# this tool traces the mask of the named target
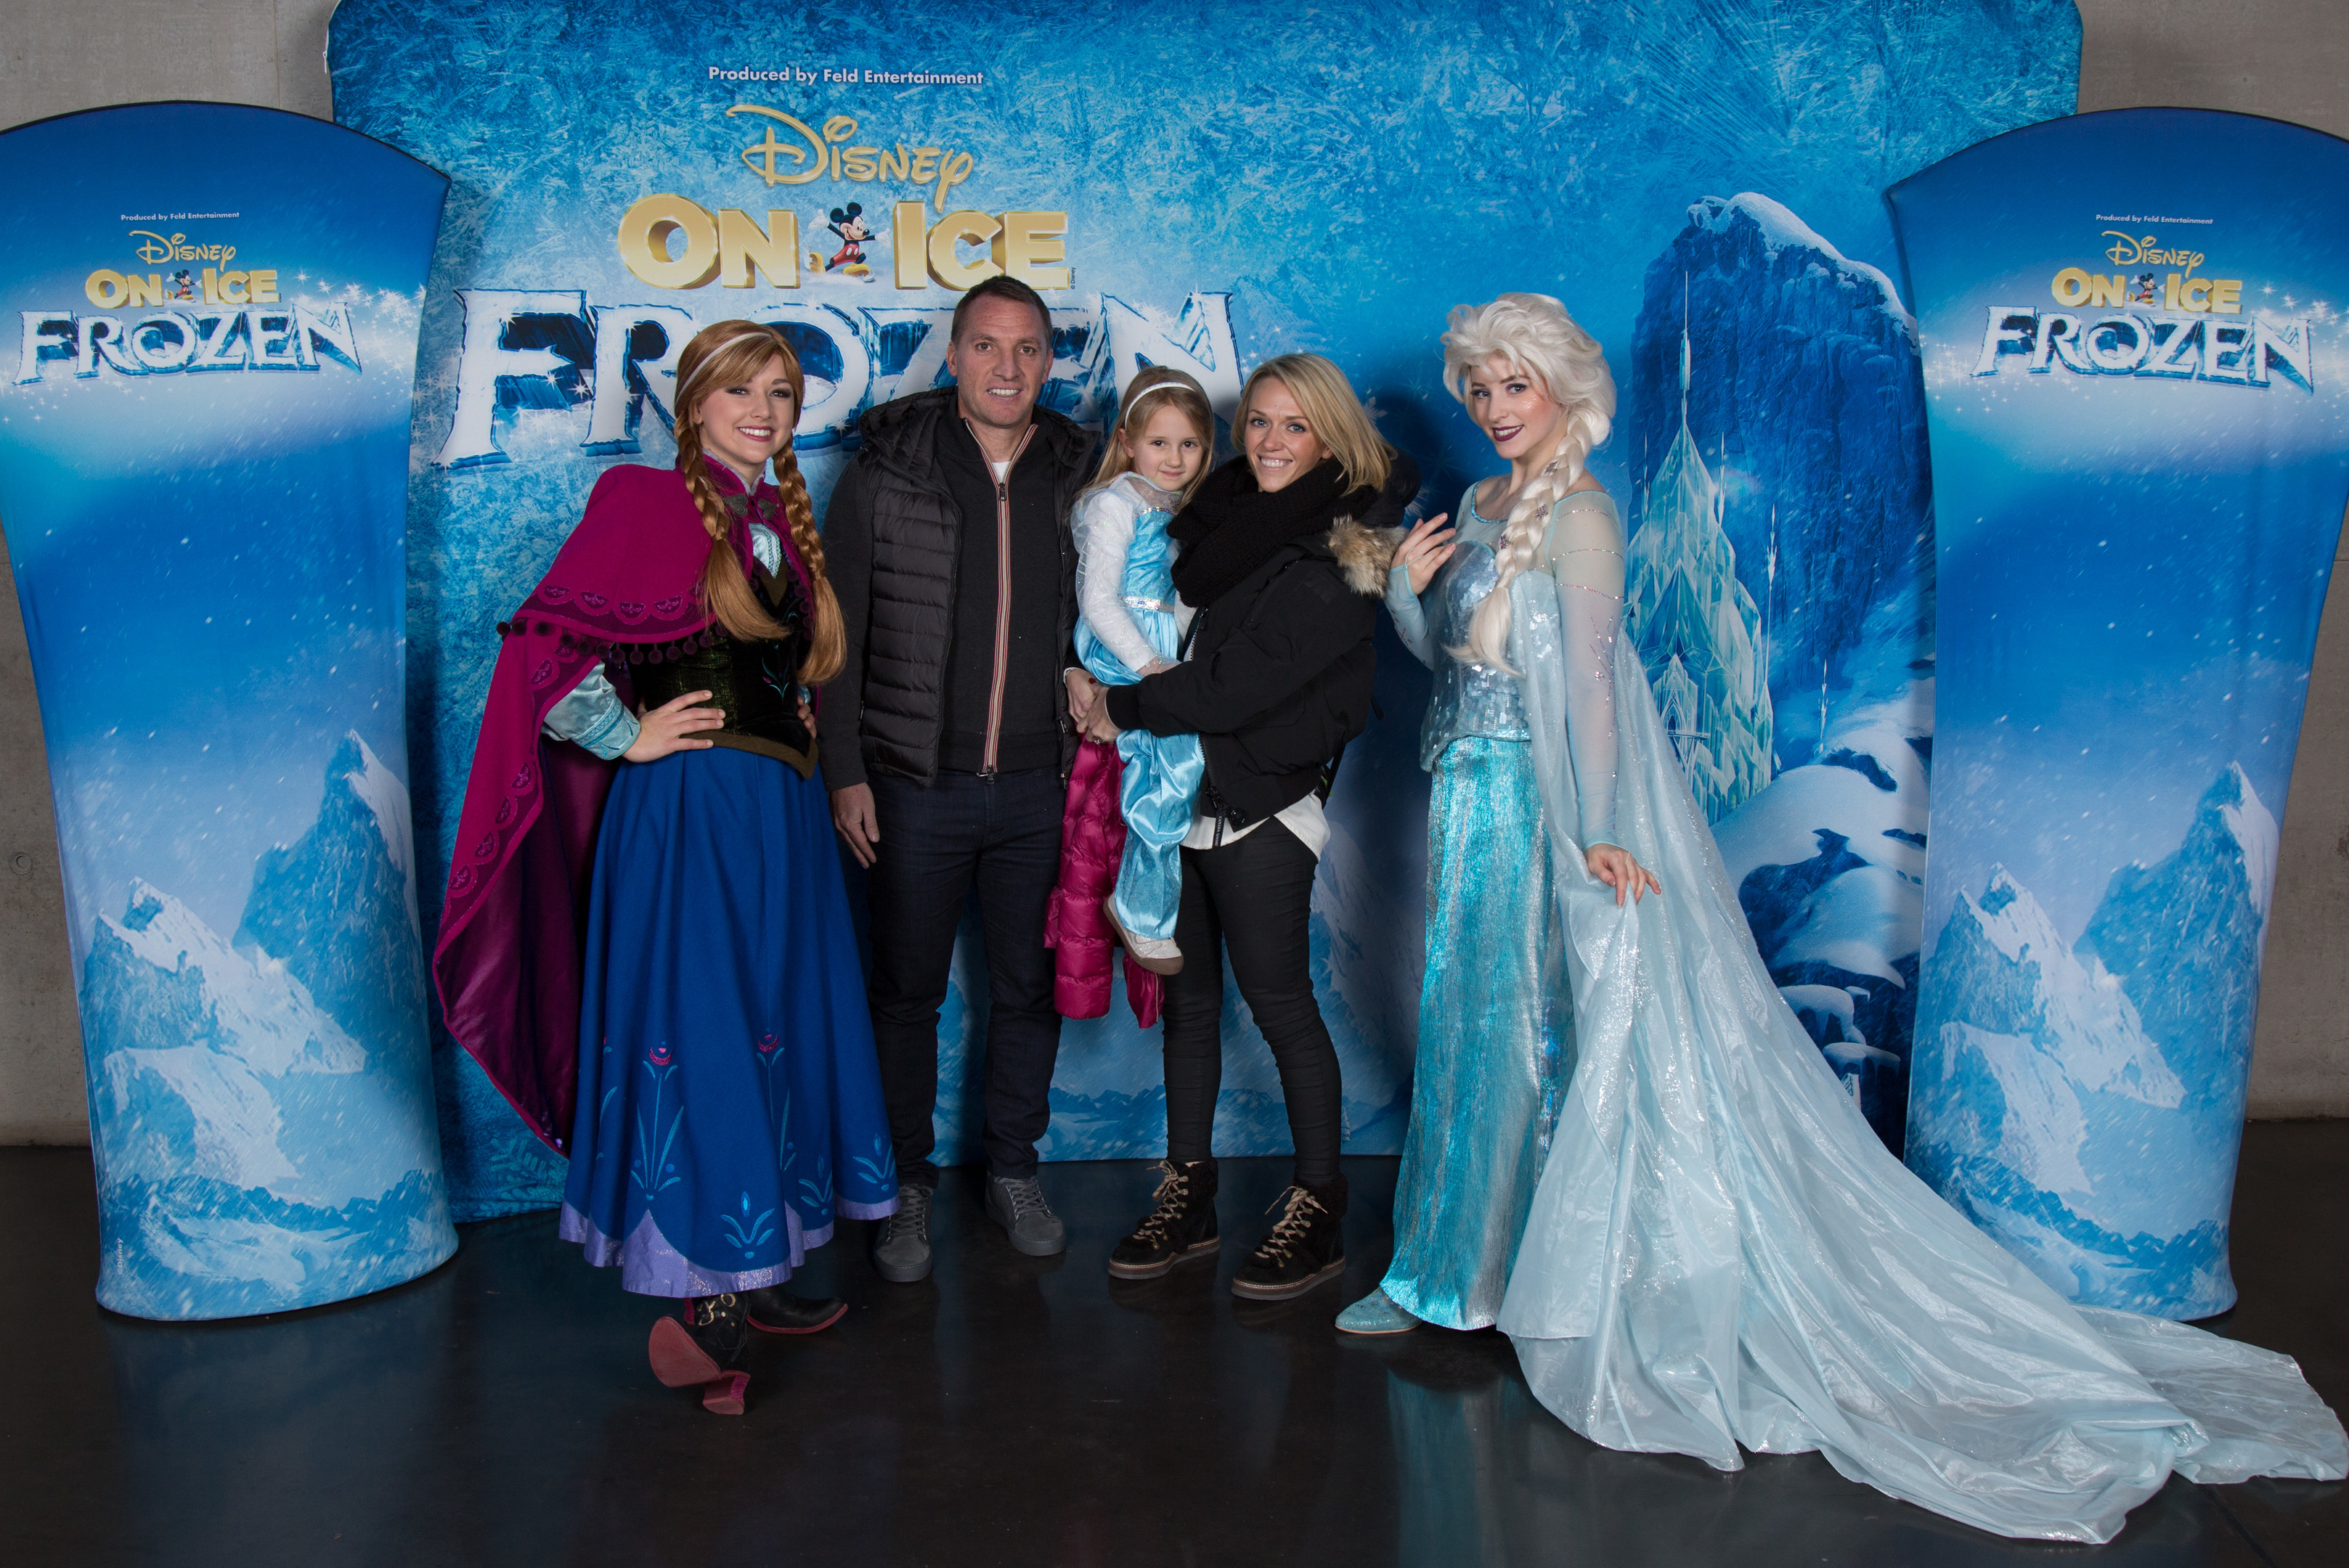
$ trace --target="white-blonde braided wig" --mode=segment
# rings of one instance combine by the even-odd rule
[[[1509,671],[1506,651],[1511,622],[1509,590],[1512,581],[1533,563],[1544,542],[1552,507],[1585,473],[1588,454],[1607,440],[1617,402],[1616,388],[1599,341],[1570,318],[1558,300],[1545,294],[1510,292],[1482,306],[1456,306],[1443,336],[1445,385],[1464,406],[1469,397],[1468,377],[1495,357],[1533,380],[1566,409],[1562,432],[1555,452],[1513,505],[1495,552],[1499,578],[1472,617],[1465,645],[1448,650],[1462,660]]]

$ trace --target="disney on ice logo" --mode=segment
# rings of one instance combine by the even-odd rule
[[[355,328],[347,304],[289,304],[280,300],[277,268],[230,268],[238,248],[223,242],[195,242],[184,232],[131,229],[132,254],[160,270],[142,273],[99,266],[86,276],[83,292],[98,313],[23,311],[17,385],[41,381],[51,363],[70,366],[74,379],[97,378],[104,369],[124,376],[233,370],[317,371],[324,356],[360,371]],[[191,263],[162,272],[166,263]],[[129,320],[129,312],[150,313]]]
[[[790,113],[769,106],[743,103],[725,110],[727,116],[747,115],[763,117],[763,139],[741,149],[740,160],[769,185],[808,183],[828,174],[833,181],[872,181],[935,185],[933,199],[936,211],[946,212],[947,193],[975,172],[978,160],[972,152],[934,145],[912,146],[898,140],[891,150],[873,145],[853,145],[860,123],[851,116],[836,114],[825,119],[821,133]],[[776,126],[787,127],[797,139],[788,142],[777,140]],[[794,167],[785,171],[777,160],[788,159]]]
[[[833,115],[818,129],[786,110],[748,102],[724,110],[726,117],[749,116],[762,136],[739,150],[740,162],[769,187],[804,184],[828,176],[833,181],[898,183],[929,187],[928,202],[941,216],[933,223],[920,196],[894,202],[888,222],[889,275],[899,289],[968,289],[989,275],[1008,274],[1040,290],[1071,290],[1074,275],[1065,263],[1068,214],[1051,211],[947,211],[948,197],[978,166],[969,150],[934,145],[881,147],[858,142],[859,122],[849,115]],[[623,216],[616,238],[620,259],[636,279],[663,289],[750,288],[763,275],[771,288],[800,288],[802,253],[809,273],[864,284],[876,281],[876,265],[865,246],[880,242],[880,232],[860,201],[852,201],[818,213],[810,227],[830,232],[825,247],[802,252],[800,215],[788,209],[768,209],[763,223],[749,211],[730,207],[713,211],[683,195],[658,191],[637,200]]]
[[[150,230],[134,229],[129,232],[130,238],[140,242],[134,249],[139,259],[150,264],[171,261],[206,261],[223,262],[234,259],[236,247],[225,244],[190,244],[184,232],[175,232],[168,236]]]
[[[2208,259],[2201,250],[2162,243],[2158,233],[2106,229],[2103,256],[2121,269],[2109,274],[2073,264],[2054,272],[2048,288],[2060,311],[2017,305],[1991,305],[1973,376],[1988,377],[2019,364],[2028,374],[2046,375],[2057,363],[2075,374],[2155,377],[2268,388],[2276,374],[2305,391],[2313,391],[2313,344],[2312,317],[2242,316],[2242,278],[2197,277],[2193,272]]]

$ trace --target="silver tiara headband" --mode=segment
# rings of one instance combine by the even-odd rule
[[[1126,397],[1128,405],[1143,394],[1164,387],[1173,387],[1195,391],[1198,390],[1192,378],[1180,371],[1154,367],[1139,374],[1128,388]]]

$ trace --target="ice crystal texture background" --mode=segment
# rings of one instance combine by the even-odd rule
[[[951,304],[947,290],[892,287],[887,207],[921,188],[840,179],[770,189],[739,157],[762,129],[724,111],[743,103],[858,121],[857,143],[932,145],[975,156],[948,206],[1067,211],[1073,289],[1050,296],[1062,319],[1053,402],[1084,417],[1109,397],[1145,335],[1151,359],[1218,352],[1208,317],[1228,311],[1218,378],[1290,348],[1329,353],[1370,401],[1388,438],[1419,458],[1436,509],[1495,462],[1440,384],[1436,340],[1448,307],[1517,288],[1557,294],[1610,350],[1627,414],[1593,466],[1640,528],[1656,468],[1678,436],[1682,274],[1690,274],[1691,441],[1722,504],[1702,519],[1682,510],[1678,578],[1708,604],[1754,608],[1737,752],[1745,797],[1722,828],[1775,969],[1887,1134],[1897,1136],[1915,968],[1930,712],[1930,580],[1914,336],[1884,276],[1895,266],[1881,190],[1962,146],[2073,108],[2078,20],[2061,0],[1937,7],[1825,0],[1637,7],[1587,0],[1506,9],[1447,0],[1290,10],[1231,4],[818,5],[788,11],[728,0],[670,15],[616,3],[345,0],[329,45],[339,119],[449,171],[455,183],[427,306],[410,488],[410,734],[429,922],[502,617],[543,571],[603,465],[671,459],[651,370],[634,455],[588,450],[597,306],[668,306],[705,322],[744,312],[788,320],[820,363],[800,452],[821,506],[859,407],[935,378],[908,308]],[[1407,1109],[1422,957],[1426,783],[1413,758],[1426,676],[1381,632],[1381,717],[1346,756],[1316,900],[1315,975],[1344,1068],[1350,1150],[1394,1151]],[[613,238],[623,211],[655,191],[719,207],[798,213],[802,288],[654,290],[623,268]],[[1061,1159],[1156,1153],[1164,1130],[1156,1039],[1133,1029],[1122,1006],[1065,1031],[1049,1155]],[[467,1213],[552,1202],[559,1172],[445,1038],[435,1056],[452,1182]],[[510,342],[554,348],[558,367],[507,385],[492,434],[504,461],[445,468],[466,318],[458,290],[535,291],[571,319],[523,325]],[[1277,1078],[1235,997],[1217,1146],[1234,1155],[1287,1149]],[[984,980],[965,954],[943,1019],[942,1158],[976,1148],[969,1020],[984,1014]],[[829,213],[854,200],[876,221],[870,278],[812,272],[837,249]],[[868,85],[864,70],[975,73],[979,86]],[[1715,616],[1703,626],[1706,656],[1733,666],[1739,636]],[[710,67],[792,73],[790,80],[714,80]],[[1763,683],[1777,724],[1761,733]]]

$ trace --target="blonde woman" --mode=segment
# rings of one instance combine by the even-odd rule
[[[1086,715],[1087,734],[1106,741],[1129,729],[1200,736],[1206,772],[1181,857],[1182,880],[1174,937],[1184,963],[1165,982],[1164,1045],[1168,1157],[1153,1212],[1113,1252],[1109,1269],[1117,1277],[1147,1278],[1217,1250],[1216,1168],[1209,1141],[1220,1078],[1225,957],[1278,1066],[1297,1155],[1283,1215],[1234,1278],[1235,1295],[1270,1301],[1298,1295],[1343,1271],[1340,1227],[1347,1193],[1337,1159],[1343,1129],[1339,1062],[1311,990],[1307,927],[1318,857],[1329,836],[1322,811],[1340,751],[1366,724],[1373,689],[1375,614],[1401,514],[1419,488],[1417,467],[1380,438],[1341,371],[1321,356],[1292,353],[1260,365],[1245,384],[1234,423],[1242,454],[1211,473],[1169,530],[1181,550],[1172,578],[1184,603],[1197,607],[1185,662],[1103,692]]]
[[[449,1027],[570,1165],[558,1231],[634,1293],[681,1301],[652,1326],[647,1354],[660,1382],[699,1388],[708,1409],[741,1414],[749,1333],[811,1333],[838,1319],[842,1303],[807,1301],[781,1287],[841,1215],[876,1220],[895,1212],[897,1188],[864,985],[804,693],[840,667],[843,624],[791,444],[802,400],[802,370],[777,328],[734,319],[701,330],[678,356],[674,469],[616,465],[599,477],[581,521],[504,633],[474,758],[435,964]]]
[[[1435,873],[1420,1070],[1397,1209],[1397,1259],[1381,1292],[1347,1312],[1356,1331],[1391,1315],[1497,1326],[1513,1339],[1532,1393],[1577,1432],[1619,1450],[1682,1452],[1735,1470],[1742,1452],[1822,1451],[1841,1473],[1967,1523],[2013,1536],[2101,1542],[2173,1472],[2212,1482],[2265,1474],[2340,1478],[2349,1456],[2341,1428],[2285,1357],[2164,1321],[2073,1305],[1951,1208],[1887,1151],[1775,987],[1666,738],[1635,647],[1619,630],[1623,531],[1583,462],[1606,433],[1613,387],[1597,345],[1547,295],[1512,294],[1454,313],[1444,340],[1446,378],[1512,470],[1470,492],[1458,534],[1426,526],[1400,550],[1390,602],[1407,637],[1442,673],[1428,733],[1438,769]],[[1548,863],[1541,908],[1512,885],[1526,858]]]
[[[1441,515],[1417,524],[1396,552],[1386,597],[1401,641],[1434,673],[1420,759],[1431,774],[1427,948],[1411,1117],[1394,1202],[1395,1253],[1381,1288],[1339,1315],[1341,1331],[1372,1336],[1404,1332],[1423,1322],[1464,1331],[1495,1323],[1571,1065],[1573,1027],[1558,918],[1546,853],[1525,859],[1520,874],[1495,875],[1495,857],[1541,843],[1547,835],[1522,677],[1507,649],[1509,584],[1530,570],[1554,586],[1561,637],[1531,656],[1566,655],[1572,667],[1535,673],[1534,684],[1562,689],[1578,820],[1567,825],[1591,876],[1635,900],[1658,883],[1620,843],[1612,820],[1617,740],[1607,666],[1622,616],[1623,534],[1614,504],[1586,462],[1609,432],[1616,391],[1598,344],[1550,301],[1508,294],[1479,312],[1458,312],[1446,339],[1445,382],[1510,468],[1465,491],[1455,527]]]

